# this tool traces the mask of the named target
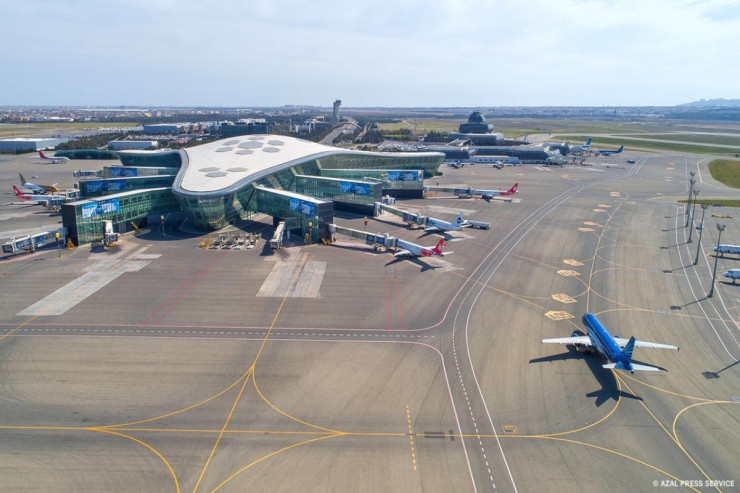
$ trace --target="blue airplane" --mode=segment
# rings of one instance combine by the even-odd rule
[[[678,347],[670,345],[640,341],[636,341],[633,336],[629,340],[612,336],[592,313],[587,313],[583,316],[582,321],[587,331],[587,335],[582,335],[581,331],[576,331],[569,337],[542,340],[542,343],[570,344],[575,346],[577,350],[590,352],[594,349],[610,363],[602,365],[602,368],[628,370],[633,374],[635,370],[642,371],[661,371],[661,369],[653,366],[631,363],[634,347],[646,347],[656,349],[667,349],[678,350]]]
[[[618,154],[622,152],[624,146],[622,145],[616,150],[598,150],[598,153],[603,156],[607,156],[615,154]]]

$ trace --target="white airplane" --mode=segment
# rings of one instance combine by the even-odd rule
[[[393,255],[396,257],[400,257],[404,256],[411,257],[431,257],[438,256],[440,257],[454,253],[450,252],[443,253],[443,247],[445,246],[444,239],[440,239],[435,247],[426,247],[410,242],[398,239],[396,244],[403,249],[398,251]]]
[[[577,152],[581,152],[589,150],[592,141],[592,137],[589,137],[586,143],[581,145],[572,145],[568,146],[568,150],[570,153]]]
[[[27,189],[43,193],[54,193],[58,192],[57,184],[49,185],[41,185],[35,184],[31,182],[27,182],[23,175],[19,173],[20,181],[21,186]]]
[[[482,199],[489,200],[496,196],[506,196],[513,195],[518,193],[518,183],[516,183],[508,190],[475,190],[475,193],[481,195]]]
[[[736,254],[740,254],[740,245],[722,244],[713,248],[714,251],[720,254],[720,256],[724,256],[725,253]]]
[[[22,201],[35,201],[41,204],[47,204],[51,202],[62,202],[65,200],[65,196],[61,195],[47,194],[27,194],[23,193],[13,184],[14,194],[16,198]]]
[[[602,365],[603,368],[628,370],[633,374],[635,370],[644,371],[661,371],[661,369],[653,366],[636,364],[631,362],[634,347],[644,347],[656,349],[667,349],[678,350],[679,348],[675,346],[657,343],[638,341],[632,336],[629,340],[612,336],[594,315],[588,312],[583,316],[582,321],[587,331],[587,335],[582,335],[580,331],[575,332],[569,337],[542,340],[542,343],[572,344],[580,351],[585,350],[590,352],[594,349],[610,363]]]
[[[456,220],[452,222],[449,222],[429,217],[427,220],[427,226],[424,231],[457,231],[463,228],[470,227],[471,225],[469,221],[463,219],[463,212],[460,213]]]
[[[66,163],[70,161],[70,158],[66,157],[58,157],[54,156],[50,157],[45,156],[43,152],[38,150],[40,157],[44,160],[53,162],[51,163],[53,164]]]
[[[735,284],[735,280],[740,279],[740,269],[732,269],[728,271],[723,273],[722,276],[727,278],[732,279],[732,283]]]

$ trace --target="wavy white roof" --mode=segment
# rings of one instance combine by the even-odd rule
[[[389,156],[397,155],[401,153],[376,153],[343,149],[285,136],[273,135],[246,135],[224,139],[181,150],[183,154],[183,168],[180,172],[180,179],[176,187],[185,192],[198,193],[215,192],[229,188],[241,181],[253,181],[280,170],[313,159],[332,154],[351,154]],[[437,153],[414,153],[419,157]]]

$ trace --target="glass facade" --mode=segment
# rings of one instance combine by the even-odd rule
[[[155,188],[170,187],[174,181],[175,175],[155,175],[151,176],[133,177],[88,180],[83,180],[79,182],[79,189],[82,197],[87,198],[115,194],[128,191]]]
[[[126,166],[159,167],[169,167],[180,168],[182,163],[179,151],[175,150],[163,150],[159,151],[117,151],[120,161]]]
[[[126,177],[142,176],[165,175],[176,175],[180,168],[164,167],[147,167],[125,166],[104,166],[102,172],[101,176],[105,178]]]
[[[164,214],[180,211],[179,203],[169,188],[159,188],[140,191],[125,192],[96,199],[78,201],[62,204],[62,217],[64,226],[68,228],[68,237],[77,245],[103,239],[104,235],[104,220],[112,220],[115,232],[127,231],[129,222],[144,218],[152,214]]]
[[[291,192],[260,187],[254,187],[254,209],[272,216],[276,221],[290,218],[294,218],[300,221],[301,235],[310,234],[313,242],[322,237],[328,237],[328,224],[333,223],[333,202]]]
[[[387,194],[395,197],[412,198],[419,198],[423,197],[423,172],[420,170],[389,170],[367,169],[321,169],[321,175],[338,178],[356,179],[368,181],[376,181],[382,183],[382,194]]]
[[[55,153],[55,156],[63,157],[67,157],[71,159],[85,159],[108,160],[118,160],[118,155],[115,151],[92,149],[73,149],[71,150],[60,150]]]
[[[383,168],[397,170],[423,170],[424,177],[428,178],[435,175],[444,158],[444,155],[435,153],[396,153],[384,155],[380,153],[361,153],[355,154],[338,153],[318,159],[321,170],[332,169],[376,169]]]
[[[197,197],[177,195],[179,202],[194,228],[201,231],[210,231],[217,230],[230,223],[234,223],[250,216],[255,207],[247,208],[254,193],[254,188],[251,184],[241,189],[221,195],[214,195]]]
[[[373,182],[349,179],[296,175],[294,182],[294,189],[297,193],[314,197],[333,200],[336,209],[367,214],[372,214],[374,207],[374,203],[382,201],[382,184],[377,181]]]

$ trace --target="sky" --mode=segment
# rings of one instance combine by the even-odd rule
[[[218,2],[169,0],[0,0],[0,43],[3,61],[0,76],[0,105],[141,106],[222,106],[237,107],[297,105],[329,106],[337,98],[347,107],[440,107],[674,105],[705,98],[740,98],[740,0],[404,0],[380,1],[222,0]]]

